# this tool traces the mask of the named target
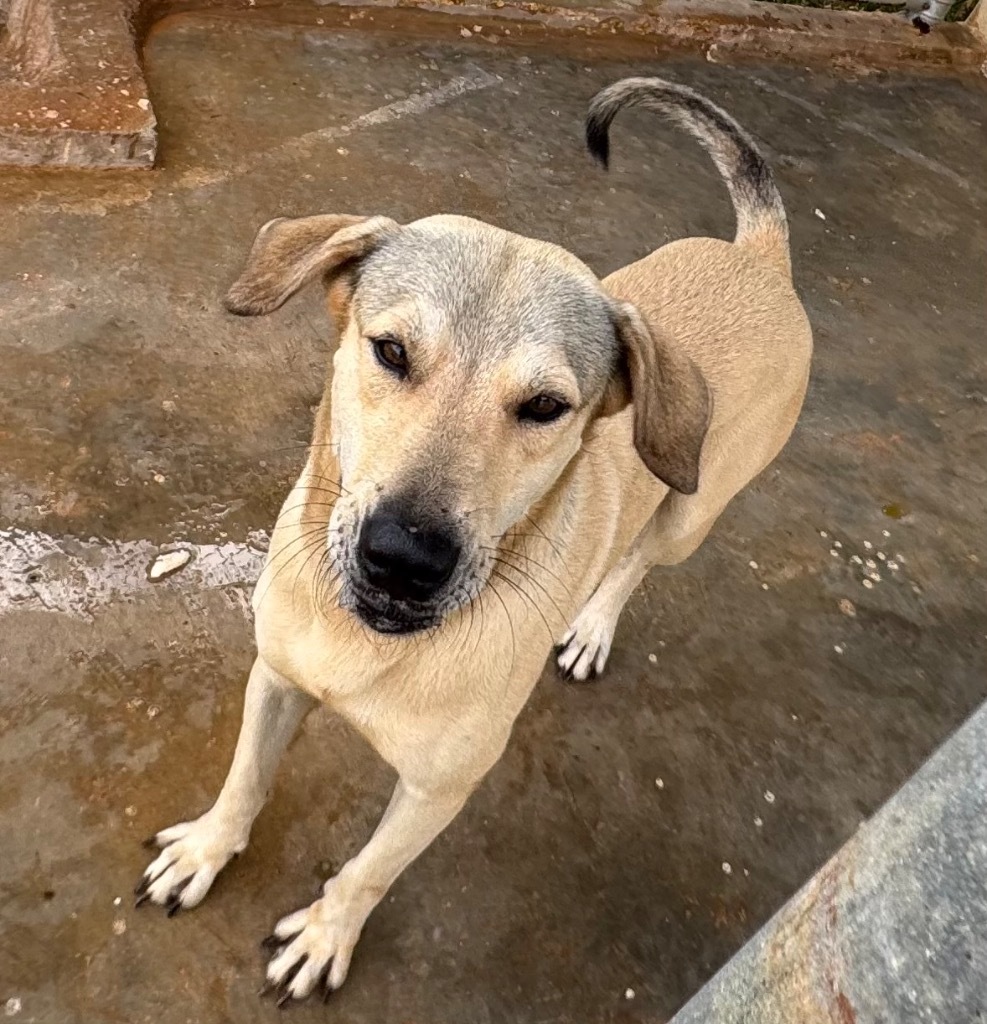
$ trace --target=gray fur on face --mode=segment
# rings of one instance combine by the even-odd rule
[[[572,255],[548,243],[536,242],[467,218],[443,216],[423,219],[402,228],[362,261],[354,300],[356,315],[360,323],[414,300],[423,311],[435,310],[455,343],[458,356],[469,369],[480,371],[518,348],[545,345],[562,352],[577,382],[582,403],[597,397],[613,373],[619,356],[611,303],[591,271]]]

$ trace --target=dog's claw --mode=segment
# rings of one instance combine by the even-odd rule
[[[165,908],[169,918],[176,916],[182,909],[181,897],[191,881],[195,876],[193,874],[187,876],[175,885],[170,892],[165,903]]]
[[[145,874],[134,888],[134,896],[139,898],[145,895],[151,883],[150,875]]]
[[[143,905],[150,900],[150,894],[145,891],[135,900],[134,905],[134,909],[139,909]]]

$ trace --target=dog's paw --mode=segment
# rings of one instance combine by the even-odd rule
[[[332,879],[325,887],[325,895],[306,908],[285,917],[276,925],[273,934],[261,944],[274,953],[266,971],[266,981],[261,993],[276,992],[278,1006],[283,1005],[293,999],[302,1000],[317,991],[325,1002],[345,981],[354,949],[372,906],[368,901],[347,896],[338,879]]]
[[[148,901],[164,906],[171,917],[183,909],[190,909],[202,901],[218,874],[231,858],[241,852],[247,845],[247,837],[207,814],[194,821],[181,823],[157,833],[144,844],[162,851],[146,870],[135,890],[137,908]]]
[[[616,625],[616,617],[594,611],[591,600],[580,612],[556,649],[556,664],[563,679],[570,681],[586,681],[594,678],[602,673],[609,655]]]

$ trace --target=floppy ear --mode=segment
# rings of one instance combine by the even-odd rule
[[[397,223],[385,217],[361,217],[345,215],[320,215],[295,219],[278,218],[263,225],[258,232],[241,275],[230,289],[225,299],[225,306],[232,313],[244,316],[264,315],[275,310],[318,275],[331,276],[348,263],[367,254],[379,245],[383,239],[399,230]]]
[[[676,350],[660,329],[650,328],[636,308],[629,303],[614,303],[614,323],[620,349],[621,364],[604,400],[603,414],[615,413],[630,400],[634,409],[634,445],[640,457],[652,474],[675,490],[685,494],[695,494],[699,483],[699,460],[712,409],[711,397],[704,377],[689,357]]]

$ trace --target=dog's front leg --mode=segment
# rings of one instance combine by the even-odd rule
[[[258,657],[253,664],[246,691],[243,719],[232,765],[220,794],[212,808],[196,820],[181,823],[157,833],[147,844],[162,848],[162,852],[148,867],[135,891],[138,905],[148,900],[166,906],[170,915],[197,905],[204,898],[220,870],[247,845],[252,824],[264,804],[282,754],[307,713],[314,707],[317,701],[291,685]]]
[[[320,985],[325,999],[345,981],[352,954],[365,922],[400,873],[438,836],[465,804],[470,789],[440,794],[426,793],[399,781],[377,830],[364,849],[324,885],[322,897],[307,907],[280,920],[266,944],[277,951],[267,968],[267,987],[280,989],[279,1005],[293,998],[302,1000]]]

